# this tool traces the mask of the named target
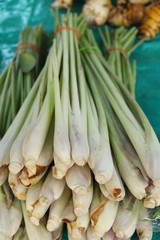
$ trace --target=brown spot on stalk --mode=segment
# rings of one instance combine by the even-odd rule
[[[143,234],[143,231],[142,230],[138,230],[137,233],[140,238]]]
[[[39,199],[35,201],[32,205],[32,206],[34,210],[35,205],[39,202]]]
[[[44,166],[36,165],[36,174],[35,174],[32,176],[28,177],[28,179],[32,179],[40,175],[46,170],[46,166]]]
[[[113,192],[113,196],[116,198],[120,197],[121,191],[121,189],[119,188],[115,188]]]
[[[61,220],[64,222],[67,223],[71,223],[71,220],[65,218]]]
[[[104,204],[103,204],[93,213],[91,217],[91,221],[92,221],[95,226],[97,222],[99,217],[103,210],[106,204],[105,202]]]

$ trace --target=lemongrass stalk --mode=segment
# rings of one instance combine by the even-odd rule
[[[4,193],[2,189],[2,187],[0,187],[0,213],[1,211],[0,218],[0,238],[5,240],[5,239],[9,238],[10,230],[10,226],[9,211],[7,205],[6,199]]]
[[[92,231],[91,226],[89,226],[86,232],[87,238],[87,240],[101,240],[101,237],[97,236],[94,236],[92,233]]]
[[[49,215],[47,223],[47,230],[51,232],[57,230],[60,226],[62,223],[62,219],[61,217],[64,209],[68,203],[70,198],[71,198],[71,191],[66,185],[65,188],[61,196],[55,201],[54,201],[50,207],[49,211]]]
[[[146,197],[147,191],[146,189],[149,184],[149,180],[147,175],[142,164],[141,163],[139,158],[127,136],[124,131],[122,127],[118,122],[116,116],[113,116],[113,112],[110,106],[106,100],[106,103],[108,111],[106,111],[106,116],[108,120],[110,126],[111,136],[111,141],[116,160],[118,168],[120,172],[121,176],[128,187],[134,196],[139,199]],[[129,168],[130,170],[130,174],[127,178],[127,171],[124,171],[124,165],[126,170],[127,167],[129,172]],[[136,182],[138,183],[133,186],[132,181],[134,180],[135,184]],[[128,152],[129,154],[126,153]]]
[[[65,180],[63,179],[60,180],[55,178],[52,176],[52,172],[50,171],[44,182],[44,183],[39,194],[39,198],[37,202],[34,206],[30,219],[34,225],[39,225],[39,221],[45,214],[48,209],[52,203],[60,197],[64,189],[65,185]]]
[[[121,177],[115,164],[114,165],[113,173],[111,179],[104,184],[106,189],[109,194],[108,199],[113,200],[121,201],[124,198],[125,194],[125,189],[122,182]]]
[[[72,153],[71,151],[73,161],[78,165],[82,166],[87,162],[89,155],[89,149],[87,132],[86,125],[86,123],[87,119],[85,107],[86,109],[85,102],[84,79],[83,68],[81,67],[81,63],[78,56],[77,57],[78,52],[77,47],[78,49],[78,43],[75,35],[71,30],[69,34],[70,44],[70,53],[69,51],[70,57],[70,87],[71,93],[70,100],[71,98],[71,103],[69,111],[69,120],[70,134],[70,138],[72,149]],[[69,24],[70,27],[77,28],[77,27],[73,22],[73,17],[74,16],[70,15]],[[80,98],[83,96],[83,100]],[[79,78],[78,74],[80,74]],[[80,82],[78,81],[82,81],[82,83]],[[79,92],[82,91],[81,93]]]
[[[26,199],[26,208],[29,213],[31,213],[33,211],[34,207],[34,206],[38,200],[39,196],[39,194],[41,190],[44,180],[45,179],[41,179],[39,182],[34,185],[28,188],[30,189],[27,190]]]
[[[16,233],[13,237],[13,239],[11,240],[20,240],[18,239],[25,240],[29,240],[28,236],[27,235],[25,227],[20,227]]]
[[[0,167],[0,186],[4,185],[3,184],[7,179],[9,171],[8,172],[8,167],[5,165],[4,165]]]
[[[91,184],[91,173],[90,169],[87,164],[83,166],[79,166],[75,164],[68,170],[68,171],[65,178],[66,178],[66,182],[69,188],[77,194],[84,195],[82,194],[86,194]]]
[[[20,182],[18,178],[19,176],[19,174],[13,174],[10,172],[9,171],[8,181],[14,195],[14,196],[20,200],[26,200],[26,196],[27,190],[25,186]]]
[[[30,187],[30,183],[27,169],[26,168],[25,166],[19,174],[19,181],[26,187]]]
[[[11,207],[9,209],[10,226],[10,235],[8,236],[13,237],[15,235],[19,228],[22,220],[22,213],[21,202],[19,200],[15,198],[13,202]]]
[[[139,213],[137,225],[136,230],[138,236],[140,240],[146,240],[144,239],[150,240],[152,239],[153,231],[152,222],[153,221],[149,220],[149,214],[147,209],[142,205]]]
[[[87,190],[86,194],[81,195],[76,193],[73,191],[72,193],[74,209],[74,212],[77,217],[85,215],[89,210],[91,203],[93,195],[93,181],[89,187],[88,192]]]
[[[93,79],[91,74],[86,62],[84,62],[84,66],[86,71],[88,80],[92,90],[92,92],[97,109],[99,118],[99,132],[100,136],[99,137],[100,139],[97,147],[94,146],[94,144],[92,148],[92,143],[90,139],[91,147],[90,161],[96,162],[95,167],[93,171],[95,175],[96,181],[101,184],[103,184],[107,182],[111,177],[113,172],[113,162],[110,145],[109,138],[108,129],[108,125],[106,120],[105,113],[99,94],[94,83],[93,84]],[[92,130],[91,131],[90,129],[92,136],[93,135]],[[90,138],[94,139],[93,136]],[[96,160],[92,160],[92,158],[94,159]],[[91,140],[94,141],[96,141],[95,140]]]
[[[25,119],[28,114],[31,104],[32,104],[36,94],[41,81],[41,79],[44,73],[44,70],[42,70],[42,71],[34,85],[31,90],[23,104],[23,105],[16,116],[14,120],[1,140],[0,145],[0,166],[4,165],[9,163],[9,153],[12,145],[18,133],[21,128],[22,124],[23,124]]]
[[[140,168],[134,164],[135,163],[131,161],[132,159],[134,160],[136,159],[136,155],[132,157],[132,155],[124,154],[125,153],[124,149],[115,142],[114,143],[114,139],[112,139],[112,146],[113,146],[116,157],[116,159],[119,171],[122,178],[130,191],[136,198],[141,200],[147,196],[147,193],[146,188],[148,187],[149,183],[143,176]],[[130,174],[127,173],[129,172]],[[134,186],[133,184],[134,181]]]
[[[77,218],[75,222],[71,222],[70,224],[71,232],[71,237],[76,240],[80,240],[82,238],[88,227],[90,219],[89,218],[89,213],[86,214],[82,216]]]
[[[25,166],[27,167],[28,171],[34,174],[35,174],[36,169],[35,168],[36,163],[41,152],[48,132],[52,116],[52,114],[54,106],[54,102],[53,98],[54,94],[54,83],[53,79],[51,63],[52,60],[51,55],[52,57],[51,52],[47,59],[46,66],[48,63],[48,68],[47,75],[44,77],[48,77],[47,86],[47,92],[44,101],[43,105],[40,112],[37,120],[31,129],[29,133],[25,139],[24,140],[22,150],[25,161]],[[36,148],[35,145],[35,141],[36,143]]]
[[[92,203],[90,209],[90,217],[91,221],[92,231],[93,236],[98,237],[102,237],[111,227],[115,219],[118,207],[118,202],[114,201],[107,200],[101,192],[98,185],[96,184],[95,183],[94,190],[94,191]],[[107,217],[108,215],[109,217],[109,218]],[[105,220],[105,225],[104,223]]]
[[[158,171],[160,162],[159,159],[160,153],[159,142],[154,131],[142,110],[136,101],[127,90],[123,84],[118,81],[114,74],[110,71],[108,66],[106,62],[102,56],[99,56],[92,53],[92,60],[96,66],[103,79],[103,82],[99,79],[104,89],[106,95],[115,112],[132,143],[143,165],[146,172],[150,178],[154,181],[159,181],[159,173]],[[113,81],[109,78],[108,74],[104,68],[103,65],[106,67]],[[95,68],[93,65],[92,69],[96,75]],[[121,93],[116,90],[121,89]],[[96,76],[99,76],[98,72]],[[133,134],[134,131],[137,134]],[[152,162],[152,168],[150,167]],[[118,84],[118,89],[117,87]]]
[[[29,240],[42,239],[48,240],[52,240],[52,236],[50,232],[48,232],[43,224],[40,224],[38,227],[34,225],[30,222],[28,214],[26,209],[25,202],[21,201],[23,213],[25,224],[26,230]]]
[[[22,153],[22,147],[23,139],[28,129],[28,126],[31,120],[32,112],[32,110],[31,109],[20,131],[11,148],[10,153],[9,170],[11,172],[14,174],[16,174],[21,171],[24,166],[24,159]]]
[[[159,181],[160,178],[158,169],[160,165],[159,156],[160,158],[160,153],[159,142],[153,129],[145,115],[140,107],[136,101],[129,94],[123,86],[120,86],[124,96],[125,96],[130,107],[139,117],[141,123],[144,130],[143,148],[144,149],[140,148],[140,142],[136,141],[135,143],[131,136],[129,136],[139,156],[145,170],[148,175],[154,182]],[[127,130],[128,135],[130,134]],[[139,142],[138,143],[135,147],[135,144]],[[152,167],[149,166],[153,165],[152,166]]]
[[[60,66],[58,66],[58,60],[56,54],[56,44],[57,44],[56,40],[55,40],[53,52],[53,61],[54,81],[54,86],[56,90],[55,93],[55,118],[54,137],[54,155],[56,155],[66,166],[70,165],[71,161],[71,154],[69,137],[68,128],[68,118],[63,115],[66,114],[67,109],[62,109],[64,108],[68,108],[68,106],[64,106],[62,105],[63,103],[61,100],[59,73],[58,68],[59,70]],[[67,83],[64,83],[66,79],[65,80],[65,76],[63,76],[62,83],[62,85]],[[68,103],[68,96],[66,96],[65,102],[66,100]],[[64,92],[62,93],[67,95],[68,94]],[[67,89],[68,91],[68,86],[64,86],[67,87],[66,91]],[[65,62],[64,65],[67,65]],[[68,82],[68,77],[67,80]]]
[[[76,218],[78,217],[75,216],[73,203],[73,199],[71,198],[66,207],[65,207],[63,212],[61,216],[62,221],[68,223],[76,221]]]
[[[38,176],[38,175],[43,173],[51,163],[53,160],[53,155],[52,157],[53,153],[53,127],[52,122],[51,124],[48,131],[42,150],[39,156],[38,160],[36,164],[36,171],[35,175]],[[34,176],[33,174],[32,178]]]
[[[92,213],[91,216],[91,220],[92,232],[93,236],[103,237],[105,233],[106,232],[111,228],[116,218],[117,210],[118,210],[118,206],[119,202],[115,201],[107,200],[103,207],[97,211]],[[92,210],[92,206],[91,204],[91,208]],[[105,225],[104,223],[105,220]],[[109,219],[108,217],[109,215]]]
[[[148,185],[149,180],[147,175],[142,164],[141,163],[139,158],[128,138],[122,127],[114,114],[112,109],[107,100],[107,98],[105,98],[106,109],[106,115],[111,133],[111,142],[113,146],[114,152],[116,159],[118,167],[118,168],[123,179],[132,193],[139,199],[141,199],[146,196],[146,188]],[[130,169],[131,174],[128,177],[126,169],[124,172],[125,167],[126,168]],[[131,182],[132,176],[134,181],[138,181],[136,182],[138,183],[133,186],[132,181]],[[128,152],[131,154],[126,154],[126,152]]]
[[[14,196],[10,187],[8,183],[8,181],[6,181],[2,186],[3,191],[5,195],[7,206],[9,209],[12,204],[14,199]]]
[[[61,224],[61,225],[57,230],[53,231],[52,231],[51,235],[52,233],[52,240],[61,240],[62,239],[63,229],[63,224]]]
[[[117,215],[112,227],[117,237],[122,238],[130,238],[133,234],[135,231],[138,219],[138,217],[142,203],[138,200],[136,199],[128,192],[125,198],[119,204]]]
[[[90,217],[92,229],[92,232],[93,236],[98,237],[102,237],[111,227],[115,219],[118,207],[118,202],[116,201],[111,201],[106,199],[101,192],[98,185],[95,185],[94,191],[93,198],[90,209]],[[105,224],[103,224],[104,222],[104,218],[105,220]],[[109,218],[106,216],[110,216]]]
[[[82,120],[84,131],[83,144],[85,141],[86,149],[86,159],[88,160],[89,154],[90,148],[89,150],[88,135],[88,122],[87,109],[87,105],[86,100],[87,102],[86,86],[87,88],[85,73],[84,75],[84,70],[83,66],[79,49],[79,45],[77,40],[78,39],[74,38],[75,52],[75,57],[77,68],[77,82],[79,94],[79,101],[81,110]],[[73,16],[73,27],[76,27],[75,21],[76,23],[77,18]],[[85,24],[83,23],[82,24],[85,28]]]

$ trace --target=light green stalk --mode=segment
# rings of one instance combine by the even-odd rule
[[[55,178],[52,176],[52,172],[50,171],[47,176],[41,189],[38,200],[34,206],[30,219],[33,224],[38,225],[39,225],[39,221],[45,214],[52,203],[60,197],[64,189],[65,185],[65,180],[63,179],[60,180]]]
[[[113,224],[112,228],[115,233],[117,237],[122,238],[130,238],[133,234],[135,231],[138,219],[139,212],[142,205],[142,203],[138,200],[136,199],[128,192],[123,200],[119,204],[119,206],[116,218]]]
[[[17,199],[15,198],[10,208],[9,209],[10,228],[10,235],[8,236],[13,237],[15,235],[19,228],[22,220],[22,213],[21,202]]]
[[[26,229],[29,240],[41,239],[42,238],[46,240],[52,240],[52,236],[50,232],[48,232],[43,224],[40,224],[38,227],[34,225],[30,222],[28,214],[26,209],[25,202],[21,201],[23,213],[25,224]]]
[[[54,231],[56,231],[62,224],[62,217],[61,217],[65,207],[66,207],[71,197],[71,190],[67,187],[69,186],[65,186],[65,188],[61,196],[55,201],[54,201],[50,207],[49,211],[49,215],[47,223],[47,230],[51,232]]]

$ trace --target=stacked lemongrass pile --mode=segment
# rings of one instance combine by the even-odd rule
[[[8,182],[15,197],[22,201],[23,220],[18,222],[16,226],[21,226],[16,235],[22,236],[26,239],[60,239],[64,222],[67,222],[68,235],[69,239],[77,240],[84,239],[130,239],[136,228],[141,240],[145,238],[151,239],[152,233],[151,222],[146,221],[148,215],[146,207],[153,208],[160,205],[160,175],[159,171],[160,159],[160,149],[158,140],[150,124],[135,99],[123,83],[127,80],[119,78],[120,68],[124,68],[117,59],[118,74],[105,59],[97,45],[91,31],[88,32],[84,19],[74,14],[62,15],[61,21],[55,21],[55,37],[45,65],[42,71],[8,130],[0,142],[0,168],[9,168]],[[8,199],[4,189],[5,181],[1,181],[1,197],[4,203],[5,211],[9,212]],[[4,224],[4,219],[0,218],[6,231],[0,231],[2,236],[10,239],[11,234],[5,225],[9,226],[9,219]],[[128,77],[128,72],[123,72],[122,78]],[[131,51],[131,41],[128,47]]]
[[[47,54],[50,43],[49,38],[41,26],[37,26],[33,28],[26,28],[21,32],[19,42],[14,58],[4,71],[0,75],[0,131],[0,137],[1,139],[10,125],[29,92],[33,84],[41,70],[44,64]]]

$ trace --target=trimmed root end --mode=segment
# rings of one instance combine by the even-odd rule
[[[145,199],[144,199],[143,203],[144,207],[153,209],[154,207],[155,209],[156,203],[155,199],[151,198],[147,198]]]
[[[35,226],[39,226],[39,219],[36,218],[32,216],[31,215],[30,220]]]
[[[14,174],[17,174],[22,170],[23,166],[22,164],[14,162],[15,163],[10,163],[9,166],[9,171]]]
[[[101,171],[102,172],[97,172],[99,173],[95,174],[95,178],[98,183],[100,184],[104,184],[110,179],[106,177],[105,173]]]
[[[52,176],[56,178],[57,179],[62,179],[66,174],[66,172],[63,172],[55,167],[54,165],[52,168]]]
[[[73,189],[73,190],[76,194],[83,195],[87,194],[87,190],[88,190],[86,187],[82,186],[78,186]]]
[[[124,233],[120,231],[118,231],[115,233],[117,238],[125,238]]]
[[[47,222],[47,226],[46,226],[48,231],[50,232],[55,231],[57,230],[61,222],[59,222],[61,221],[55,218],[53,219],[55,220],[49,219]]]
[[[88,210],[85,206],[78,206],[74,208],[74,212],[77,217],[78,217],[82,216],[86,214]]]

